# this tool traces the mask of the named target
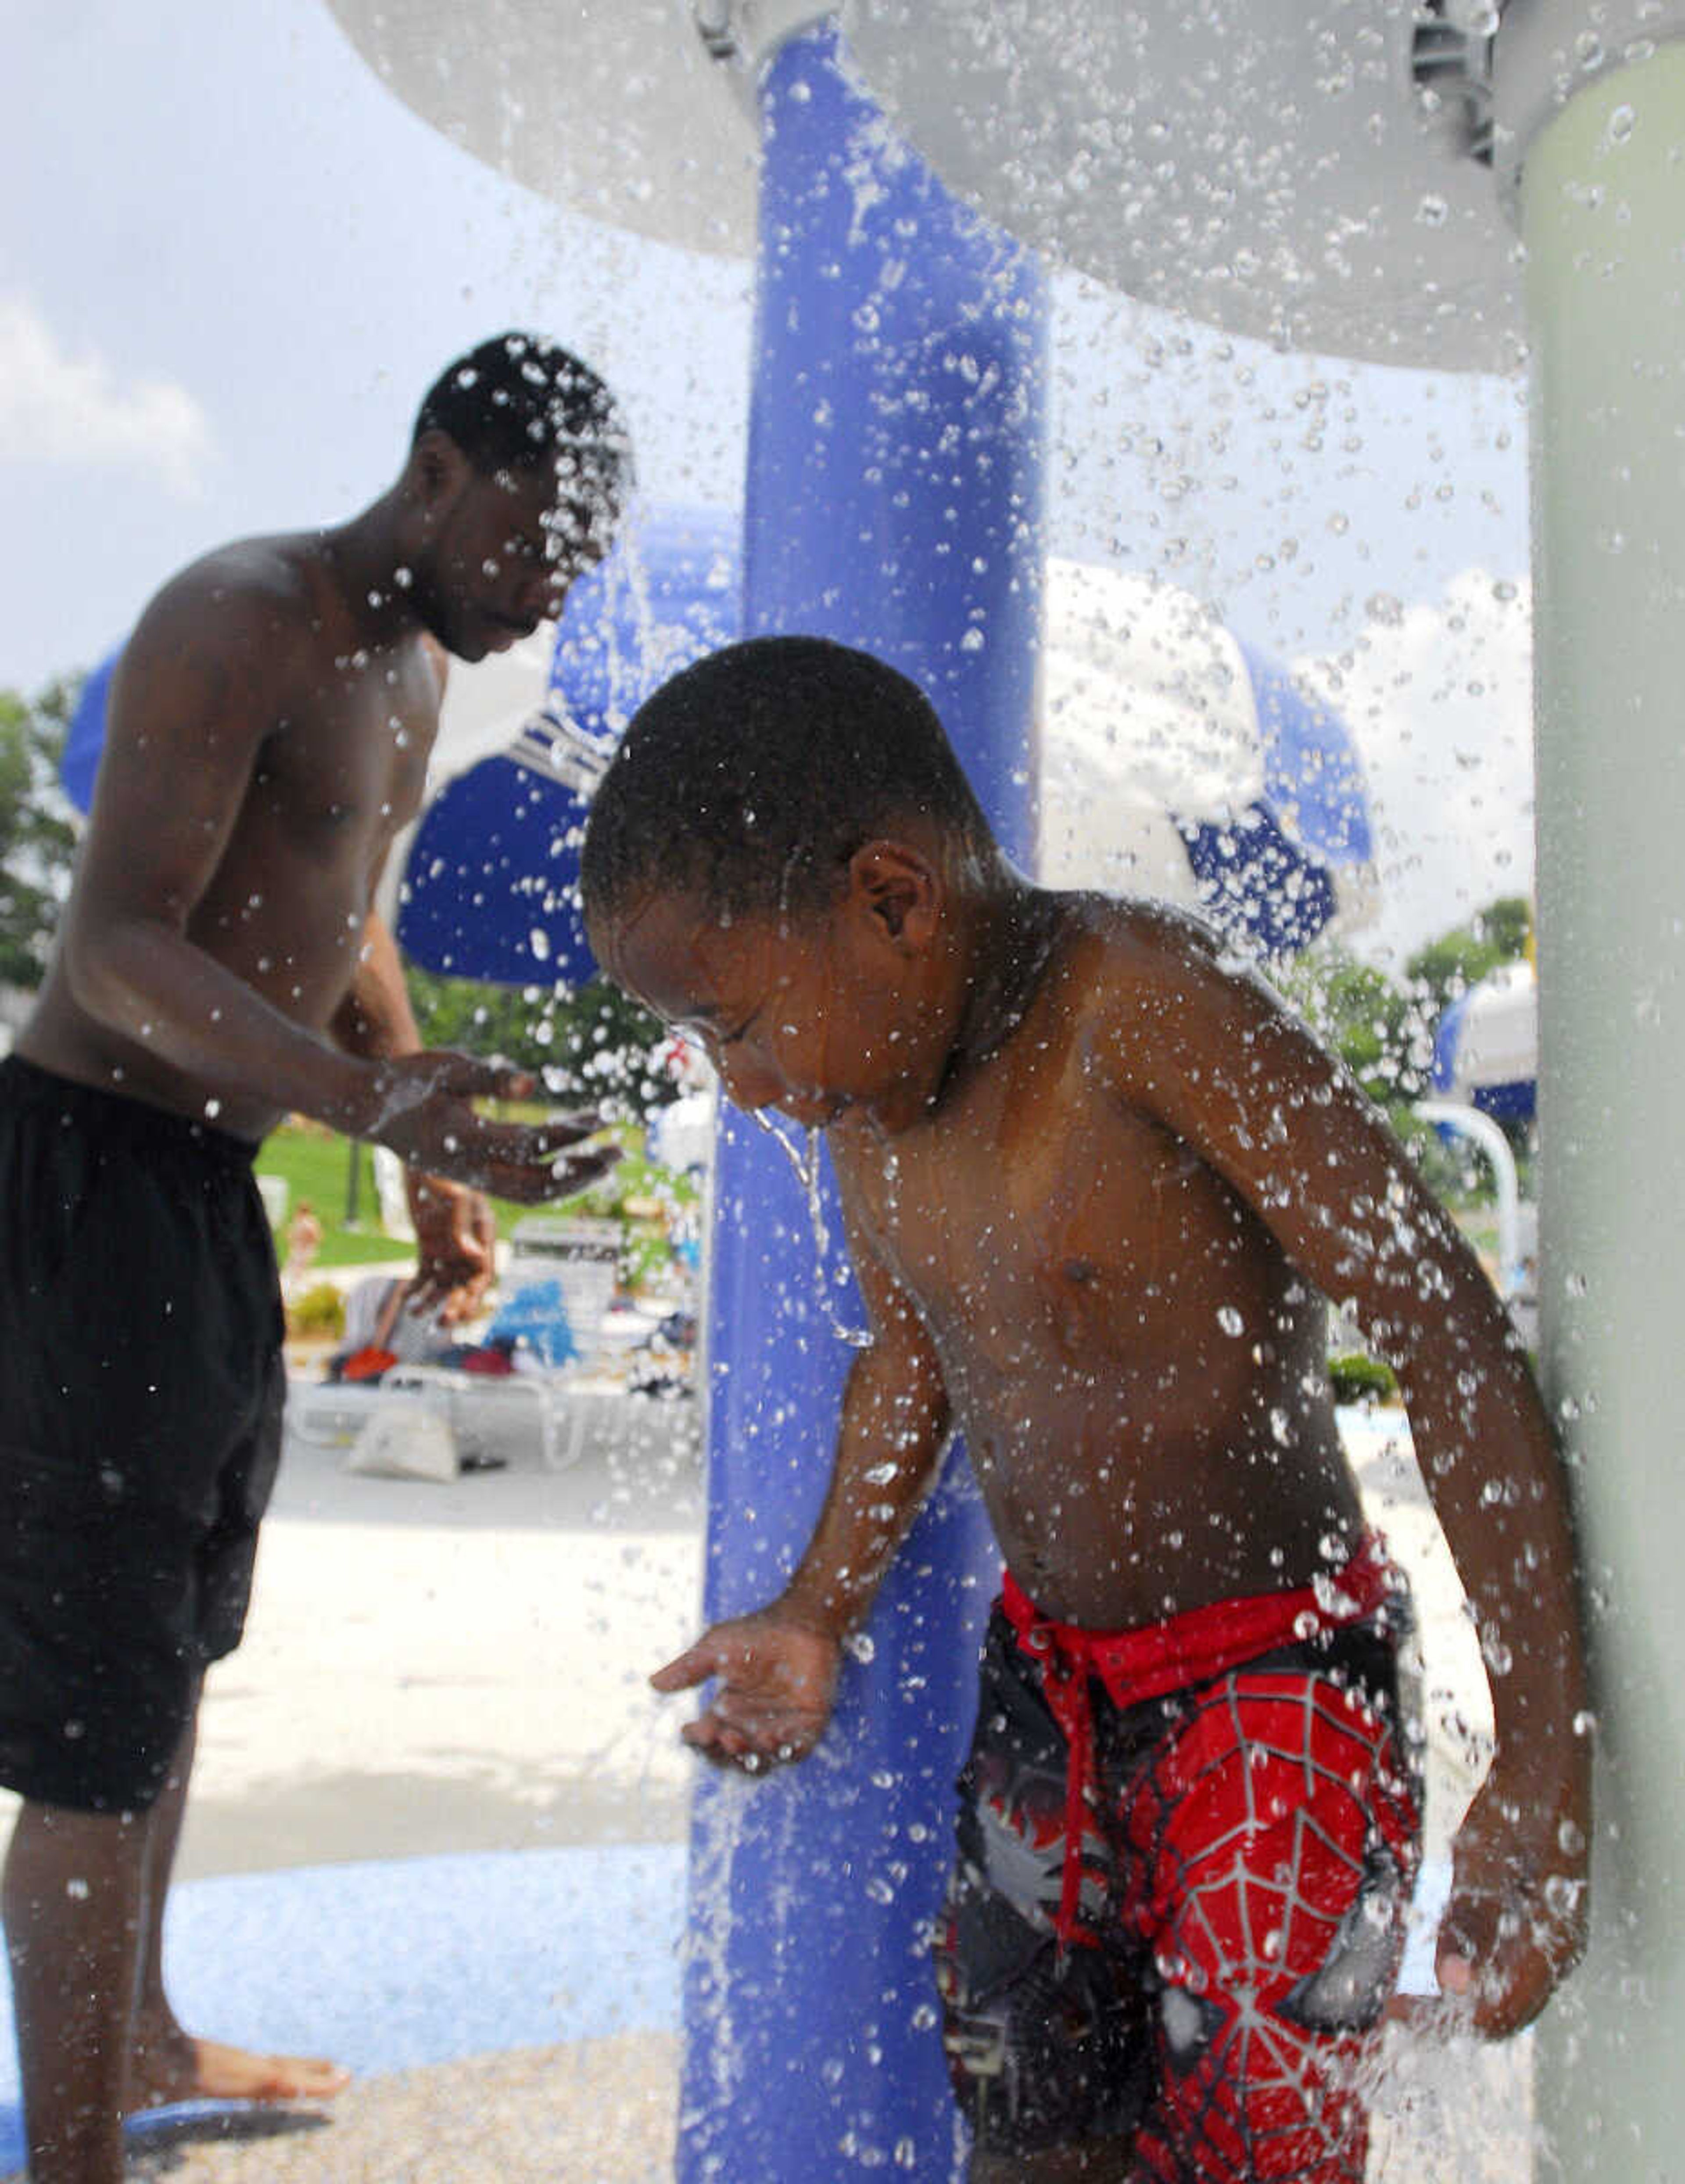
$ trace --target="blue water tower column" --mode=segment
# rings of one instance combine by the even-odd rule
[[[757,348],[747,493],[745,633],[821,633],[876,653],[918,682],[935,703],[1004,844],[1027,865],[1034,845],[1035,705],[1041,588],[1046,327],[1044,284],[1034,260],[953,200],[865,96],[829,29],[790,40],[765,70]],[[998,1564],[961,1451],[954,1450],[847,1664],[834,1725],[810,1758],[763,1780],[709,1774],[693,1805],[684,2070],[677,2173],[688,2184],[820,2184],[875,2170],[936,2181],[963,2174],[963,2144],[948,2087],[927,1942],[949,1860],[954,1787],[974,1711],[976,1647]],[[726,1117],[715,1174],[709,1345],[710,1473],[705,1594],[710,1621],[764,1602],[781,1588],[810,1534],[827,1479],[848,1351],[831,1324],[859,1318],[829,1190],[823,1278],[804,1194],[781,1150],[751,1123]]]

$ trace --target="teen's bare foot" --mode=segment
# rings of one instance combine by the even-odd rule
[[[324,2059],[262,2054],[188,2035],[176,2027],[160,2036],[136,2042],[125,2106],[128,2112],[197,2100],[277,2103],[332,2098],[350,2082],[349,2071]]]

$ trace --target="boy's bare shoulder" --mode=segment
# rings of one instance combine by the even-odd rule
[[[1065,899],[1062,952],[1066,975],[1097,1001],[1143,1002],[1156,995],[1182,993],[1194,986],[1234,984],[1256,990],[1260,983],[1247,961],[1234,953],[1210,925],[1175,906],[1151,900],[1075,893]]]
[[[1147,900],[1080,895],[1069,898],[1060,959],[1066,1009],[1080,1021],[1087,1044],[1107,1056],[1113,1076],[1123,1082],[1159,1083],[1167,1067],[1173,1076],[1253,1050],[1260,1035],[1284,1034],[1290,1046],[1301,1043],[1304,1027],[1254,966],[1204,920],[1171,905]]]

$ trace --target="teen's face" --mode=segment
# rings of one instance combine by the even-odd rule
[[[570,583],[602,559],[612,538],[615,511],[602,496],[561,490],[553,471],[481,473],[464,463],[450,493],[442,495],[434,510],[429,545],[413,572],[414,601],[425,627],[456,656],[470,662],[508,649],[559,614]]]
[[[655,894],[598,939],[605,968],[665,1020],[698,1040],[715,1066],[728,1098],[745,1112],[775,1106],[805,1128],[826,1128],[850,1118],[870,1118],[889,1128],[903,1128],[922,1111],[934,1086],[920,1083],[917,962],[904,960],[872,929],[868,911],[850,895],[833,911],[795,922],[752,915],[723,924],[698,894]]]

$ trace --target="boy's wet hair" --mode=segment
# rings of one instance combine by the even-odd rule
[[[492,337],[448,365],[423,398],[414,425],[411,444],[430,429],[443,432],[482,474],[530,472],[553,464],[560,476],[586,482],[620,506],[631,489],[631,448],[624,421],[608,385],[589,366],[548,337],[512,330]]]
[[[618,915],[647,889],[700,893],[711,909],[731,915],[818,912],[831,901],[849,860],[863,843],[913,815],[936,822],[982,854],[993,848],[991,832],[932,706],[914,682],[870,655],[820,638],[796,636],[752,638],[709,655],[668,681],[637,712],[592,802],[581,857],[581,894],[589,917]]]

